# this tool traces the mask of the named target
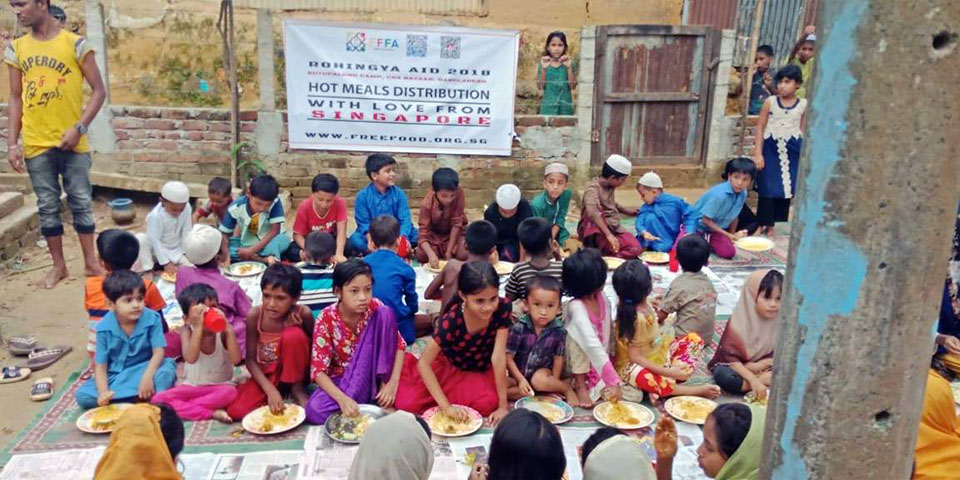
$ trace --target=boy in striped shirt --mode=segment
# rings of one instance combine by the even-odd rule
[[[325,307],[337,302],[337,298],[333,291],[333,273],[334,267],[331,263],[331,259],[336,252],[336,241],[332,235],[325,231],[313,231],[306,236],[304,242],[304,248],[301,252],[301,256],[305,263],[299,266],[303,276],[302,285],[302,291],[299,303],[310,308],[315,319]]]
[[[559,280],[562,274],[562,262],[552,259],[552,225],[547,220],[540,217],[531,217],[522,221],[517,230],[520,246],[520,257],[525,260],[516,265],[507,281],[505,288],[505,296],[511,301],[526,299],[528,281],[538,274],[554,277]]]

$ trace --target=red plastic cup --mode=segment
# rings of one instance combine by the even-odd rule
[[[669,270],[672,272],[677,272],[679,269],[679,264],[677,258],[677,249],[675,245],[669,252]]]
[[[218,310],[210,308],[204,314],[203,322],[204,328],[214,333],[219,333],[225,330],[226,326],[226,319]]]

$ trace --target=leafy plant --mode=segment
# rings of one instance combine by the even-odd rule
[[[241,156],[252,146],[249,142],[242,142],[232,145],[230,155],[232,162],[236,165],[237,171],[237,175],[241,185],[246,185],[253,177],[266,172],[266,165],[259,159],[254,157],[246,158]]]

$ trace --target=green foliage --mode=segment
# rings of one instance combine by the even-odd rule
[[[230,152],[231,158],[236,165],[238,179],[241,185],[246,185],[253,177],[266,172],[266,166],[260,159],[254,158],[244,158],[244,154],[249,153],[248,151],[251,146],[250,142],[242,142],[233,145]]]

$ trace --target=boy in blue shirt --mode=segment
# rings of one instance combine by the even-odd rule
[[[716,185],[703,194],[693,208],[700,216],[698,231],[708,235],[711,251],[719,257],[727,259],[733,258],[736,253],[735,242],[747,235],[747,230],[738,230],[738,219],[747,197],[747,189],[756,175],[756,165],[751,159],[744,157],[737,157],[728,162],[723,178],[725,182]]]
[[[336,252],[336,241],[330,233],[323,231],[315,231],[308,234],[304,241],[304,248],[301,252],[301,257],[304,262],[299,268],[303,276],[302,285],[302,292],[298,303],[310,308],[315,319],[321,312],[326,306],[337,302],[337,298],[333,291],[333,276],[334,266],[331,262],[332,258]]]
[[[223,235],[222,252],[226,263],[241,261],[255,261],[270,264],[277,262],[282,256],[296,253],[295,257],[299,257],[299,252],[291,252],[292,239],[282,231],[284,220],[283,208],[279,199],[279,185],[271,175],[259,175],[251,180],[247,192],[229,205],[219,228]],[[287,258],[295,261],[299,258]]]
[[[103,282],[103,290],[111,310],[97,323],[94,376],[83,384],[76,392],[76,401],[81,408],[87,409],[117,401],[149,400],[155,393],[173,387],[176,377],[176,366],[172,359],[164,357],[165,341],[163,331],[163,321],[158,313],[145,307],[144,300],[146,289],[142,277],[129,270],[115,270],[109,274]]]
[[[644,204],[637,210],[635,223],[637,239],[645,250],[664,252],[670,252],[683,226],[690,233],[696,232],[699,219],[697,215],[684,200],[679,197],[665,193],[660,176],[651,171],[643,175],[638,181],[637,190],[643,200]]]
[[[373,296],[394,310],[400,334],[409,345],[416,340],[414,317],[419,308],[416,287],[416,272],[396,253],[400,231],[400,226],[398,220],[389,215],[379,215],[370,224],[369,234],[372,246],[375,250],[363,259],[371,266],[373,277]]]
[[[407,195],[395,183],[397,161],[391,156],[377,153],[367,157],[365,165],[366,172],[371,181],[369,185],[357,193],[354,207],[355,211],[356,231],[349,237],[349,245],[354,254],[365,254],[369,252],[367,237],[370,227],[371,220],[380,215],[391,215],[398,221],[400,236],[397,247],[397,254],[406,259],[412,251],[412,246],[417,245],[418,233],[411,220],[411,214]]]

